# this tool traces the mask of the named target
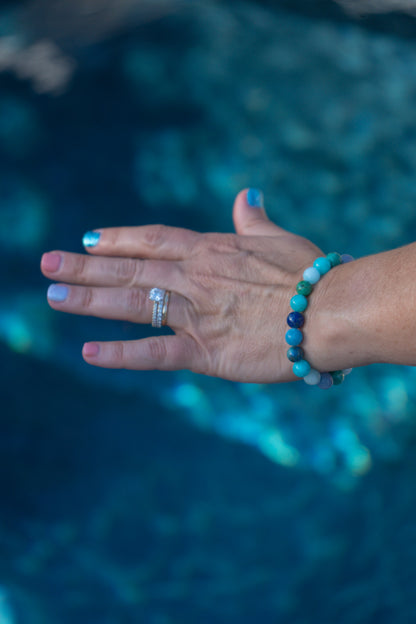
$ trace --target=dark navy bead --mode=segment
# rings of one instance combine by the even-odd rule
[[[289,314],[287,318],[287,323],[289,327],[295,328],[299,328],[303,326],[305,320],[304,316],[301,312],[295,311],[290,313]]]
[[[287,352],[287,356],[290,361],[292,362],[296,362],[302,360],[304,357],[304,351],[302,347],[297,346],[295,347],[290,347]]]

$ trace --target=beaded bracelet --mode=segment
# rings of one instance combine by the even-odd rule
[[[286,341],[290,346],[287,352],[287,357],[293,364],[292,370],[296,376],[302,378],[309,385],[316,385],[323,389],[327,389],[334,385],[339,385],[343,382],[346,375],[350,373],[352,369],[347,369],[329,372],[320,372],[313,368],[305,358],[304,350],[300,345],[303,340],[303,334],[301,330],[305,321],[303,313],[308,305],[308,296],[312,293],[313,287],[320,279],[324,275],[332,268],[343,263],[351,262],[355,259],[347,254],[341,255],[333,251],[325,257],[320,257],[309,267],[304,271],[302,280],[298,283],[296,288],[297,294],[291,298],[290,305],[292,310],[287,317],[287,323],[290,328],[286,333]]]

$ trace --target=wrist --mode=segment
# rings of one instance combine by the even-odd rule
[[[309,385],[317,385],[321,388],[330,388],[333,384],[338,385],[344,380],[346,369],[353,366],[341,366],[342,358],[339,353],[329,348],[340,335],[337,326],[330,317],[331,322],[327,323],[328,311],[328,306],[315,308],[320,310],[321,314],[312,315],[309,327],[315,325],[314,340],[322,348],[315,350],[315,356],[311,358],[311,352],[313,352],[313,339],[304,339],[303,326],[308,324],[305,320],[304,311],[311,308],[309,296],[316,292],[316,288],[332,269],[349,263],[354,259],[347,255],[342,256],[337,253],[330,253],[326,256],[319,256],[312,265],[303,271],[303,280],[299,281],[296,287],[297,295],[292,297],[290,304],[293,311],[287,316],[287,323],[290,328],[286,333],[286,342],[291,346],[287,353],[287,357],[293,364],[292,370],[295,375],[302,378]],[[317,304],[327,289],[321,291],[321,297],[311,297]],[[318,331],[323,327],[323,332]],[[306,356],[303,346],[307,351]],[[310,317],[308,313],[306,320]]]
[[[356,309],[355,292],[355,278],[357,274],[357,265],[360,261],[356,261],[334,267],[316,286],[310,298],[304,344],[305,350],[308,355],[311,365],[318,370],[340,370],[370,364],[373,360],[372,354],[368,353],[363,338],[359,338],[363,330],[360,321],[360,311]]]
[[[308,311],[308,327],[305,333],[305,350],[308,354],[312,366],[322,370],[343,369],[377,363],[416,364],[416,346],[414,314],[416,303],[416,287],[403,267],[410,266],[416,261],[416,244],[402,248],[365,257],[334,268],[317,286],[310,298],[310,307]]]

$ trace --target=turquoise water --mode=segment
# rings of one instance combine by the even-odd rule
[[[234,195],[246,185],[263,188],[270,217],[282,226],[312,239],[326,251],[337,249],[358,257],[407,243],[415,239],[416,42],[389,30],[389,17],[379,29],[346,18],[333,20],[251,3],[222,7],[207,3],[160,19],[130,25],[93,44],[61,41],[59,90],[37,76],[17,78],[16,62],[0,75],[0,251],[5,269],[0,304],[0,331],[2,362],[2,476],[0,624],[110,623],[189,624],[196,622],[408,622],[413,618],[415,496],[413,492],[413,453],[416,373],[412,367],[376,366],[354,371],[343,386],[327,393],[297,383],[271,386],[236,384],[181,371],[172,374],[94,370],[82,362],[79,351],[85,340],[149,336],[150,328],[54,314],[46,305],[46,282],[38,272],[41,252],[58,247],[81,252],[81,235],[91,228],[159,222],[207,231],[232,231],[231,210]],[[27,32],[9,12],[7,37],[20,32],[22,46],[30,47]]]

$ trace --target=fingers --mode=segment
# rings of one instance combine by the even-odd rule
[[[179,263],[174,263],[161,260],[142,260],[130,258],[113,258],[97,256],[93,257],[83,254],[79,254],[57,251],[43,254],[41,262],[41,270],[45,276],[56,281],[66,282],[72,284],[94,286],[117,287],[157,287],[184,293],[186,286],[184,276]]]
[[[196,343],[188,336],[160,336],[134,341],[102,342],[85,343],[83,349],[83,357],[86,362],[95,366],[118,369],[145,370],[174,370],[187,369],[194,370],[196,361],[200,370],[201,365],[201,358]]]
[[[86,233],[83,238],[83,243],[87,251],[93,254],[97,253],[101,255],[168,260],[180,260],[189,257],[193,246],[200,236],[198,233],[190,230],[159,225],[150,226],[108,228]]]
[[[153,301],[149,301],[149,290],[141,288],[104,288],[73,286],[62,284],[52,284],[48,290],[48,301],[53,309],[73,314],[93,316],[108,319],[123,320],[139,323],[151,323],[153,307]],[[170,296],[167,321],[170,327],[175,328],[183,327],[189,315],[190,302],[173,292]]]
[[[233,219],[236,232],[241,235],[262,236],[275,236],[286,232],[284,229],[277,226],[269,220],[264,209],[262,192],[255,189],[245,189],[238,194],[235,201],[233,211]]]

